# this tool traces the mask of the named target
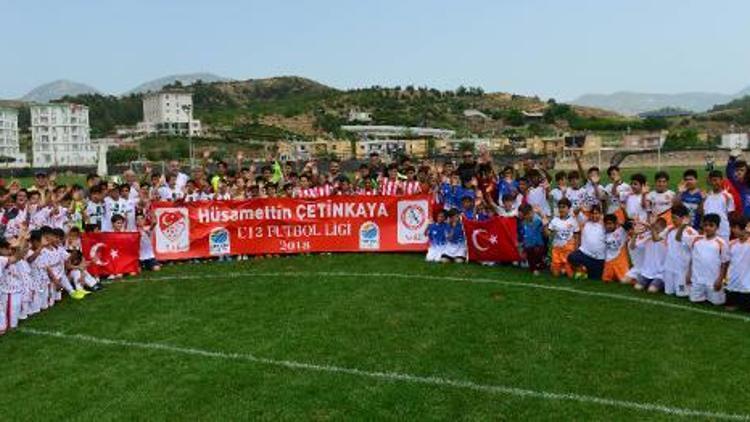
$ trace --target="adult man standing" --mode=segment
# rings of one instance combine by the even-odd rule
[[[189,179],[189,176],[181,171],[180,164],[178,160],[171,160],[168,164],[168,172],[176,177],[175,186],[176,190],[181,191],[183,190],[186,184]]]
[[[474,154],[470,151],[465,151],[462,156],[463,160],[458,166],[457,170],[460,177],[462,183],[469,181],[476,176],[477,164],[474,158]]]

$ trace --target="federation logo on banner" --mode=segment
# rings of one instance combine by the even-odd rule
[[[213,256],[227,255],[230,254],[230,238],[228,230],[222,227],[211,230],[209,237],[209,254]]]
[[[367,221],[360,226],[359,233],[359,248],[366,250],[376,250],[380,248],[380,230],[379,226],[375,222]]]
[[[184,252],[190,250],[190,239],[189,235],[190,227],[188,212],[187,208],[157,208],[155,211],[155,217],[157,221],[155,235],[155,247],[157,253]]]
[[[397,240],[399,244],[421,244],[427,242],[426,229],[428,225],[429,205],[428,200],[404,200],[397,203]]]

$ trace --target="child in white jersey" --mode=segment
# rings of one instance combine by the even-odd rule
[[[630,185],[624,182],[621,177],[620,168],[617,166],[610,166],[607,171],[610,183],[604,187],[604,191],[607,201],[606,213],[616,215],[618,224],[622,225],[626,220],[625,211],[623,207],[623,203],[631,192]]]
[[[565,192],[565,196],[571,203],[571,212],[577,217],[584,199],[585,190],[580,186],[580,173],[577,171],[570,171],[568,174],[568,186]]]
[[[646,188],[646,177],[642,174],[638,173],[631,176],[631,193],[625,198],[625,202],[624,204],[626,216],[634,223],[636,231],[640,232],[643,228],[637,227],[641,222],[646,222],[648,218],[648,214],[643,205],[644,199],[644,191]]]
[[[629,241],[628,246],[628,250],[630,258],[631,266],[627,273],[625,278],[621,283],[635,285],[640,278],[644,259],[644,244],[650,233],[642,224],[638,224],[638,230],[632,221],[626,222]]]
[[[666,253],[667,246],[666,241],[666,232],[667,224],[664,218],[660,217],[652,224],[645,225],[649,230],[648,234],[643,241],[643,260],[640,272],[640,276],[634,286],[635,290],[646,290],[650,293],[656,293],[662,290],[663,286],[663,282],[664,260]]]
[[[69,252],[69,257],[67,262],[67,266],[69,270],[68,276],[77,291],[81,291],[87,293],[100,290],[102,287],[97,278],[91,275],[86,268],[88,264],[83,258],[82,251],[74,250]]]
[[[744,311],[750,311],[750,228],[747,218],[741,216],[733,219],[730,224],[732,234],[734,238],[730,243],[729,251],[730,259],[728,271],[728,282],[726,288],[726,303],[727,309],[732,310],[740,309]]]
[[[703,201],[702,209],[704,214],[715,214],[720,217],[720,221],[717,234],[728,243],[730,235],[729,220],[729,214],[735,210],[735,206],[733,198],[731,194],[725,190],[723,175],[721,171],[715,170],[709,173],[709,181],[710,189]]]
[[[691,261],[688,273],[688,283],[690,290],[689,297],[691,302],[703,302],[707,301],[715,305],[722,305],[725,301],[725,294],[723,290],[723,282],[726,277],[730,257],[728,244],[722,237],[718,236],[718,231],[721,221],[721,216],[712,213],[704,215],[702,222],[703,235],[696,237],[691,246]]]
[[[47,240],[51,254],[52,260],[50,267],[52,271],[52,283],[57,286],[51,295],[53,301],[60,301],[62,297],[60,289],[64,290],[71,297],[75,299],[81,299],[85,296],[84,292],[76,290],[70,282],[67,275],[66,267],[66,263],[69,257],[69,254],[63,245],[65,235],[62,229],[56,229],[45,227],[43,229],[43,235]]]
[[[582,189],[583,191],[580,204],[580,209],[585,217],[588,219],[591,209],[594,205],[601,206],[603,201],[606,197],[604,189],[600,184],[600,171],[598,167],[592,166],[586,172],[586,182]],[[582,164],[578,155],[575,159],[578,170],[580,174],[584,173]],[[582,221],[580,214],[579,216],[579,221]]]
[[[31,268],[32,286],[31,314],[39,312],[48,308],[50,304],[49,295],[53,288],[52,283],[52,272],[51,267],[52,259],[51,252],[42,236],[42,230],[35,230],[30,233],[30,249],[26,259],[30,264]]]
[[[504,194],[501,198],[502,205],[500,206],[494,203],[491,198],[492,206],[498,216],[505,217],[513,217],[517,218],[519,216],[518,209],[522,201],[522,198],[520,194],[512,195],[514,194]]]
[[[148,221],[145,215],[139,213],[136,218],[137,227],[140,234],[140,240],[139,257],[141,268],[148,271],[158,271],[162,268],[156,259],[152,242],[152,232],[155,224]]]
[[[668,189],[669,179],[669,174],[663,171],[660,171],[655,174],[654,190],[645,195],[645,207],[651,216],[650,221],[654,221],[658,218],[664,218],[666,222],[671,222],[671,218],[670,211],[675,201],[675,193]]]
[[[555,174],[555,182],[556,186],[549,191],[548,198],[552,204],[552,216],[558,216],[559,214],[558,207],[559,201],[566,197],[567,183],[567,175],[563,170]]]
[[[621,283],[627,278],[627,274],[629,270],[628,249],[628,234],[626,229],[619,224],[617,215],[613,214],[607,214],[604,218],[606,252],[604,270],[602,278],[603,282],[617,282]]]
[[[571,202],[566,198],[562,198],[557,205],[558,215],[552,219],[545,228],[546,234],[552,241],[551,265],[550,268],[553,276],[567,275],[569,277],[574,277],[574,270],[568,261],[568,256],[577,249],[578,243],[579,224],[575,217],[570,213]]]
[[[597,205],[593,205],[590,212],[590,217],[585,217],[581,227],[580,244],[579,248],[568,256],[568,261],[576,270],[576,278],[587,277],[590,279],[601,280],[606,256],[605,231],[602,221],[601,207]]]
[[[690,246],[695,238],[700,234],[691,226],[692,222],[690,211],[686,206],[681,204],[673,206],[671,210],[672,226],[668,230],[666,237],[667,246],[666,255],[664,258],[664,268],[663,277],[665,294],[681,297],[686,297],[690,293],[687,284],[687,272],[690,261]]]
[[[10,243],[4,239],[0,239],[0,277],[0,315],[0,335],[5,334],[8,330],[16,328],[21,312],[21,308],[25,286],[24,280],[15,268],[18,261],[23,259],[25,252],[25,231],[22,229],[17,238]]]

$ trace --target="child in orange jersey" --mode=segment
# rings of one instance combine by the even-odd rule
[[[604,269],[602,279],[605,282],[622,282],[627,279],[627,274],[630,268],[628,254],[628,235],[625,229],[619,224],[617,215],[613,214],[609,214],[604,217],[605,236],[606,252]]]

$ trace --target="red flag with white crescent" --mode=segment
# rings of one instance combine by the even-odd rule
[[[119,274],[127,274],[138,273],[140,269],[139,261],[140,233],[136,232],[98,232],[82,234],[82,250],[84,258],[88,263],[88,272],[95,276]]]
[[[463,225],[465,233],[469,261],[492,262],[512,262],[521,260],[518,249],[517,232],[517,222],[515,218],[511,217],[494,217],[488,220],[480,221],[463,220]]]

